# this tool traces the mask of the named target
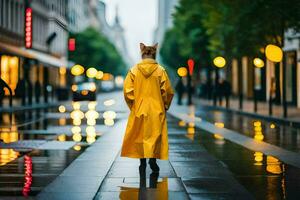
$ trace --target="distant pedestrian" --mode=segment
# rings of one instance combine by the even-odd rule
[[[186,89],[184,84],[182,78],[180,78],[177,83],[175,87],[175,89],[177,93],[178,97],[177,102],[178,105],[182,105],[182,97],[184,94]]]
[[[222,88],[223,95],[225,98],[226,108],[229,108],[230,102],[229,103],[231,92],[231,86],[229,81],[225,80],[223,80],[221,84],[221,88]]]
[[[6,88],[10,90],[10,88],[8,84],[1,78],[0,79],[0,106],[2,106],[3,100],[5,96],[5,93],[4,88]]]
[[[159,167],[156,162],[156,159],[168,160],[168,138],[167,129],[166,112],[169,108],[174,94],[167,73],[164,68],[159,65],[155,59],[157,48],[157,44],[153,46],[146,46],[141,43],[140,46],[142,57],[142,61],[130,69],[124,81],[124,96],[127,104],[131,111],[128,121],[121,152],[121,157],[140,158],[140,173],[144,173],[146,168],[146,158],[149,158],[150,168],[155,172],[159,172]]]

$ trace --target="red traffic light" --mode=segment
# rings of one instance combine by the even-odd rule
[[[76,47],[76,42],[75,38],[69,38],[68,45],[69,52],[70,51],[75,51]]]
[[[187,63],[188,64],[189,74],[192,75],[193,73],[194,68],[194,64],[195,64],[193,59],[189,59]]]

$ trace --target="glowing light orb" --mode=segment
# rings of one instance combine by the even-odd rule
[[[214,125],[219,128],[224,128],[224,123],[220,122],[215,122]]]
[[[180,67],[179,69],[178,67],[177,73],[180,77],[184,77],[187,76],[188,72],[187,68],[185,67]]]
[[[226,64],[226,62],[225,58],[224,58],[220,56],[219,56],[215,58],[214,58],[213,62],[215,66],[219,68],[223,68]]]
[[[116,117],[116,112],[112,111],[105,111],[103,114],[103,118],[108,119],[115,119]]]
[[[104,124],[108,126],[113,126],[114,125],[114,121],[115,120],[108,118],[104,120]]]
[[[101,80],[102,79],[104,74],[103,71],[97,71],[97,73],[95,77],[97,78],[95,79]]]
[[[75,142],[80,142],[82,139],[82,137],[80,133],[75,133],[75,135],[74,133],[72,137]]]
[[[84,67],[80,65],[76,64],[78,65],[74,65],[71,69],[71,74],[75,76],[78,76],[83,74],[84,72]]]
[[[81,150],[81,146],[79,145],[75,145],[74,144],[73,149],[77,151]]]
[[[109,100],[104,101],[104,103],[102,103],[106,106],[111,106],[115,104],[115,100],[114,99],[111,99]]]
[[[95,142],[96,140],[96,138],[94,137],[89,137],[89,135],[86,139],[86,141],[90,144]]]
[[[98,71],[96,71],[98,70],[92,67],[90,68],[88,68],[86,72],[86,75],[88,78],[92,78],[96,77]]]
[[[283,53],[281,48],[275,45],[270,44],[268,45],[267,45],[265,50],[265,54],[268,59],[273,62],[281,62],[281,61],[283,57]]]
[[[254,58],[253,63],[256,67],[260,68],[264,67],[264,61],[262,59],[258,58]]]
[[[72,102],[73,109],[75,110],[79,110],[81,106],[80,102]]]
[[[71,132],[74,133],[72,134],[79,133],[81,132],[81,128],[78,126],[74,126],[71,128]]]
[[[65,113],[66,109],[64,105],[60,105],[58,109],[60,113]]]
[[[66,135],[64,134],[62,134],[58,136],[58,141],[63,141],[61,142],[66,141]]]
[[[92,101],[88,103],[88,109],[93,110],[96,108],[97,102],[96,101]]]

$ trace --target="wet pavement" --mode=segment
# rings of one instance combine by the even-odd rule
[[[40,191],[58,177],[86,148],[93,143],[104,134],[109,131],[118,120],[115,113],[119,112],[121,117],[124,112],[117,106],[120,111],[112,112],[115,102],[108,96],[99,97],[99,103],[91,102],[74,103],[68,102],[55,108],[47,109],[39,109],[28,111],[9,113],[1,113],[0,119],[0,199],[11,199],[15,198],[19,199],[37,196]],[[105,106],[104,102],[110,99],[110,105]],[[109,111],[106,116],[104,116],[105,111]]]
[[[120,157],[120,150],[127,119],[128,111],[120,92],[99,95],[97,106],[94,102],[86,102],[79,104],[67,103],[60,107],[37,113],[33,112],[23,120],[22,113],[15,114],[12,127],[6,117],[2,117],[1,138],[4,142],[1,146],[0,173],[0,199],[81,199],[218,199],[300,199],[300,170],[297,166],[297,161],[293,160],[293,165],[279,159],[288,155],[297,155],[284,160],[288,161],[292,158],[298,159],[298,137],[299,131],[282,125],[233,114],[222,113],[211,110],[196,109],[192,114],[173,105],[168,115],[169,143],[169,161],[157,161],[161,169],[159,174],[153,173],[148,166],[145,174],[140,174],[138,168],[139,160]],[[261,146],[269,143],[277,146],[268,146],[268,151]],[[239,135],[245,138],[246,143],[239,141]],[[185,115],[176,116],[175,111]],[[200,122],[206,124],[200,126]]]
[[[195,115],[206,120],[207,121],[213,123],[223,123],[224,127],[238,132],[249,137],[255,138],[259,134],[261,135],[260,138],[261,141],[265,141],[267,142],[291,151],[298,152],[300,151],[300,128],[296,128],[283,123],[276,122],[272,121],[268,121],[252,117],[239,114],[233,114],[229,112],[218,110],[210,109],[206,107],[202,107],[198,106],[196,110]],[[255,122],[261,122],[260,128],[256,128]]]

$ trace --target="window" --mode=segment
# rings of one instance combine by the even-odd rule
[[[13,95],[18,81],[18,74],[19,62],[19,58],[15,56],[13,57],[4,55],[0,57],[1,59],[1,69],[0,67],[1,73],[1,77],[11,88],[13,92]],[[9,93],[7,89],[5,89],[5,94],[8,95]]]

